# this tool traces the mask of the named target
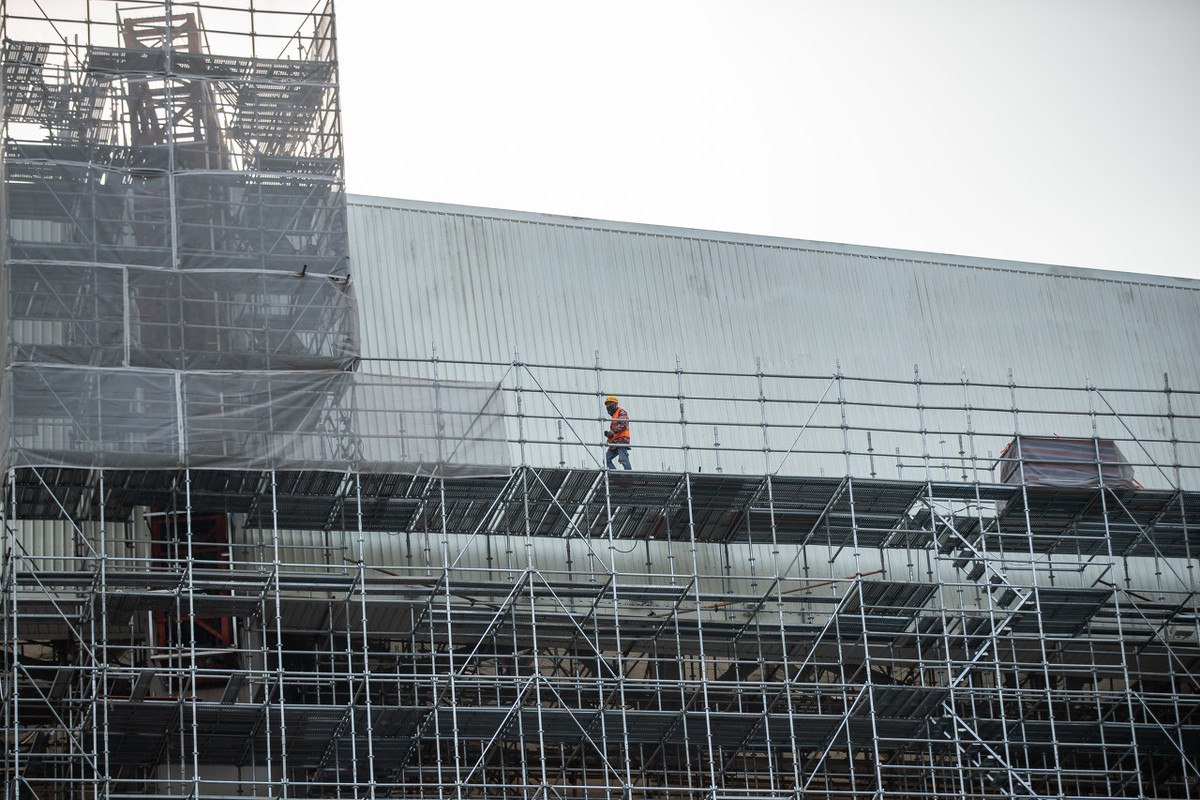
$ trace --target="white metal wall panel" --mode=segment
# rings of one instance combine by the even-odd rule
[[[685,370],[753,371],[758,356],[768,371],[831,375],[839,358],[846,373],[909,380],[917,364],[926,380],[957,380],[964,366],[972,380],[1005,382],[1010,366],[1018,383],[1081,385],[1086,374],[1102,385],[1160,386],[1165,371],[1177,385],[1200,385],[1200,282],[1179,279],[676,229],[354,196],[350,201],[353,268],[364,308],[363,356],[428,358],[434,342],[442,359],[508,360],[518,348],[523,361],[591,365],[598,350],[602,364],[672,369],[678,355]]]

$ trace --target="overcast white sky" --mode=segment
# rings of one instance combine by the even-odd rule
[[[598,3],[565,0],[336,0],[348,192],[360,194],[695,228],[1200,278],[1200,2],[1193,0],[620,0]]]

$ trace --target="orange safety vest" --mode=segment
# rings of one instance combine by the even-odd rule
[[[609,429],[613,436],[609,440],[611,444],[623,444],[628,445],[630,442],[628,415],[624,409],[618,407],[616,411],[612,414],[612,422]]]

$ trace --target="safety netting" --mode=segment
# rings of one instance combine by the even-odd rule
[[[359,373],[359,315],[349,261],[332,5],[267,0],[248,4],[7,0],[3,10],[4,184],[3,359],[3,465],[139,469],[209,468],[344,469],[460,475],[507,473],[502,394],[493,386]]]
[[[357,372],[265,371],[208,372],[35,365],[12,365],[5,386],[5,405],[12,410],[7,465],[134,469],[262,469],[424,473],[452,477],[506,473],[509,461],[503,395],[495,384],[434,381]]]

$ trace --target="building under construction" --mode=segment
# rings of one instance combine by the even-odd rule
[[[4,799],[405,797],[622,800],[801,800],[805,798],[1200,798],[1200,284],[1191,281],[344,195],[333,6],[277,0],[222,3],[3,0],[3,360],[0,443],[4,458],[2,562]],[[633,420],[633,470],[604,470],[605,395],[617,393]],[[597,306],[618,285],[622,303]]]

